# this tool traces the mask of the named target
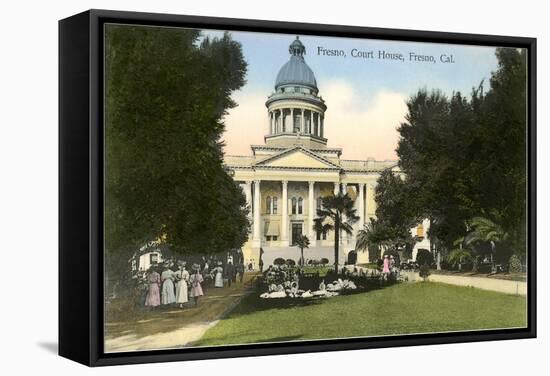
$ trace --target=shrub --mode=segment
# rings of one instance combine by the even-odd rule
[[[296,262],[292,259],[287,259],[286,262],[287,265],[290,266],[295,266],[296,264]]]
[[[327,258],[323,258],[320,260],[321,264],[326,265],[330,262],[329,261]]]
[[[433,264],[434,260],[433,256],[431,252],[425,249],[419,249],[416,256],[416,262],[420,265],[426,265],[428,266]]]
[[[427,278],[428,278],[431,273],[429,268],[428,265],[425,264],[421,266],[419,270],[419,275],[425,282]]]
[[[522,271],[522,263],[520,257],[516,255],[512,255],[509,260],[509,272],[514,273],[518,273]]]
[[[276,258],[273,262],[274,265],[283,265],[285,264],[285,260],[282,258]]]

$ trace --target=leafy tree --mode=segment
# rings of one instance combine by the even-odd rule
[[[380,255],[380,248],[384,241],[383,229],[382,227],[376,218],[372,218],[369,222],[364,224],[364,228],[358,231],[356,238],[356,250],[369,250],[369,258],[376,254],[378,258]]]
[[[426,282],[428,278],[431,274],[429,266],[427,264],[423,264],[419,269],[419,275],[422,279],[423,277],[423,282]]]
[[[358,249],[364,249],[368,248],[378,251],[378,256],[380,256],[380,248],[395,251],[406,249],[414,243],[410,230],[419,220],[414,211],[407,183],[400,176],[395,174],[389,169],[383,171],[378,179],[375,194],[375,200],[377,204],[376,214],[376,218],[372,218],[363,229],[358,232],[356,247]]]
[[[470,261],[473,261],[473,257],[472,252],[466,249],[458,248],[451,251],[447,257],[448,263],[454,267],[458,267],[458,270],[461,271],[464,264]]]
[[[347,193],[340,192],[336,195],[330,195],[322,198],[322,202],[321,209],[317,210],[317,217],[314,221],[314,229],[319,232],[328,232],[334,230],[334,248],[335,260],[334,265],[335,269],[335,273],[338,273],[338,265],[339,251],[340,235],[341,230],[350,235],[353,233],[353,224],[360,219],[356,214],[356,209],[353,208],[354,202]]]
[[[433,256],[431,252],[425,249],[418,249],[416,257],[416,261],[420,266],[425,265],[430,266],[433,264],[434,260]]]
[[[304,266],[304,256],[303,252],[304,248],[309,248],[310,242],[308,237],[304,235],[300,235],[295,241],[297,247],[299,247],[301,252],[300,265]]]
[[[134,26],[108,25],[106,31],[105,215],[106,257],[123,263],[138,247],[152,240],[160,240],[176,253],[217,252],[240,247],[246,239],[249,225],[243,192],[223,168],[222,161],[223,155],[221,137],[224,130],[223,117],[228,109],[237,106],[229,95],[244,85],[246,66],[240,45],[227,34],[215,39],[201,38],[199,30]]]
[[[496,259],[505,260],[509,257],[511,246],[509,240],[510,236],[501,226],[491,219],[484,217],[474,217],[469,223],[472,229],[468,236],[467,244],[485,243],[489,243],[493,244],[496,251]],[[493,259],[493,269],[494,267],[494,257]]]
[[[470,100],[457,91],[448,98],[439,91],[420,90],[407,101],[408,111],[405,121],[399,128],[400,138],[397,150],[400,167],[405,174],[409,196],[413,202],[408,208],[416,215],[430,219],[430,238],[440,253],[452,248],[455,240],[466,235],[468,231],[466,224],[474,217],[486,217],[485,213],[500,213],[498,223],[509,236],[508,243],[514,253],[525,255],[526,186],[526,54],[524,50],[504,48],[495,50],[499,65],[489,80],[490,89],[485,93],[483,83],[472,90]]]

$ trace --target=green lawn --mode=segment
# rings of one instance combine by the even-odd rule
[[[261,299],[255,294],[246,297],[229,316],[208,331],[196,345],[211,345],[234,344],[311,339],[435,332],[499,328],[526,327],[526,298],[476,289],[436,283],[424,282],[421,283],[403,283],[368,292],[323,299]]]

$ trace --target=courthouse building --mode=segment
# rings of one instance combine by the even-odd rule
[[[356,235],[366,222],[375,216],[374,192],[378,177],[383,170],[390,169],[399,172],[396,161],[356,160],[341,159],[342,149],[331,147],[325,135],[325,127],[337,127],[337,124],[325,124],[326,103],[320,95],[315,75],[304,59],[305,48],[298,37],[289,46],[290,59],[281,68],[276,77],[274,91],[266,100],[267,120],[260,118],[258,123],[266,128],[265,143],[261,145],[251,145],[251,155],[226,156],[224,162],[227,168],[232,170],[234,179],[241,184],[251,210],[252,227],[249,239],[243,247],[245,262],[251,262],[257,267],[261,247],[264,264],[269,265],[278,257],[298,261],[301,252],[294,244],[298,236],[307,235],[310,241],[309,249],[304,250],[305,260],[327,258],[330,263],[334,263],[334,233],[317,233],[314,229],[314,219],[322,197],[345,191],[353,198],[359,220],[354,226],[353,236],[342,234],[340,248],[340,262],[368,262],[368,251],[355,251]],[[411,230],[426,242],[424,234],[427,223]]]

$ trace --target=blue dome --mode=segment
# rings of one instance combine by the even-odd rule
[[[313,72],[309,66],[305,62],[303,56],[305,53],[305,48],[297,36],[296,39],[289,45],[289,52],[291,55],[290,60],[282,66],[276,78],[275,89],[283,85],[304,85],[317,90],[317,83]]]
[[[290,60],[282,66],[276,78],[275,86],[276,90],[279,86],[296,84],[300,85],[304,85],[312,88],[317,89],[317,83],[313,72],[301,56],[291,56]]]

